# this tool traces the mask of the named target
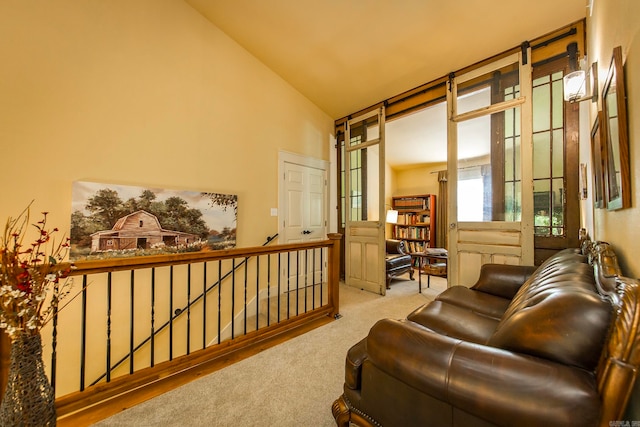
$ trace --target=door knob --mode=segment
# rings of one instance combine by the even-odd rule
[[[305,230],[301,232],[303,233],[301,234],[303,234],[307,235],[313,233],[309,230]]]

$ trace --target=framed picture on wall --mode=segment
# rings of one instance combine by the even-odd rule
[[[235,248],[237,220],[237,195],[222,194],[211,192],[176,190],[161,188],[133,186],[76,180],[73,185],[70,259],[74,261],[170,254]]]
[[[602,102],[603,116],[601,125],[605,131],[605,170],[605,201],[608,209],[613,210],[631,207],[631,190],[629,148],[625,84],[622,54],[622,50],[619,46],[614,49],[610,68],[604,85]]]
[[[591,156],[593,172],[593,198],[595,208],[604,208],[605,204],[604,191],[605,193],[604,181],[605,177],[604,172],[604,145],[603,130],[601,124],[603,115],[602,111],[599,111],[594,122],[591,132]]]

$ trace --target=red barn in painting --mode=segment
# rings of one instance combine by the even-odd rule
[[[110,250],[143,249],[151,248],[154,245],[162,243],[167,246],[173,246],[186,245],[198,241],[198,235],[187,233],[163,229],[160,224],[156,216],[143,210],[140,210],[120,218],[115,224],[111,230],[99,231],[91,234],[92,239],[91,252],[98,252]]]

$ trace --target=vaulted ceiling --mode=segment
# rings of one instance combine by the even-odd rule
[[[184,0],[332,117],[337,119],[519,45],[524,41],[538,37],[585,17],[587,10],[586,0],[273,0]]]
[[[338,119],[520,45],[524,41],[539,37],[584,18],[588,11],[585,0],[262,0],[184,0],[254,56],[275,72],[334,119]],[[425,110],[399,120],[388,122],[386,160],[393,167],[408,167],[417,164],[442,162],[446,160],[446,114],[443,106]]]

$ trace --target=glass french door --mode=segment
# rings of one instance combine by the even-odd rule
[[[383,106],[377,109],[347,121],[345,136],[345,211],[346,215],[345,228],[345,281],[347,285],[356,287],[384,295],[386,290],[385,273],[385,254],[384,205],[384,163],[385,159],[384,142],[385,111]]]
[[[486,263],[533,264],[533,225],[531,161],[531,64],[522,62],[523,54],[519,52],[467,73],[452,78],[447,93],[448,117],[448,139],[449,253],[449,286],[460,285],[472,286],[477,280],[481,266]]]
[[[565,57],[533,66],[532,99],[533,192],[535,255],[535,264],[539,265],[552,254],[563,248],[578,246],[578,229],[580,225],[579,176],[578,168],[579,148],[579,104],[563,101],[563,76],[570,71],[569,59]]]

